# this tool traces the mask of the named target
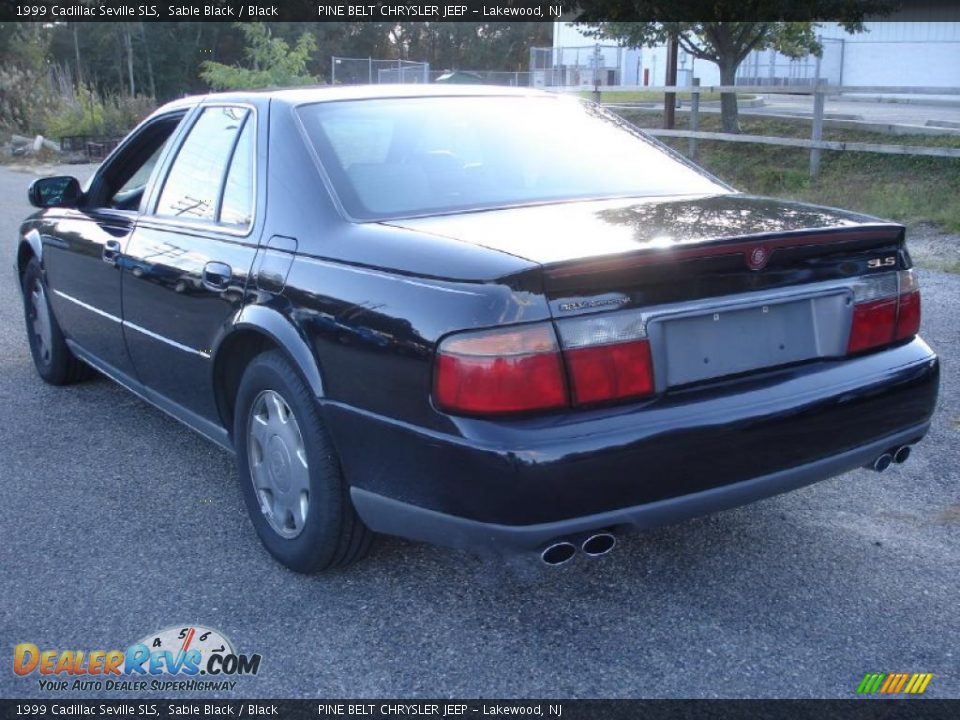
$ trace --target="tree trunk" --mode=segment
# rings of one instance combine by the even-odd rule
[[[721,98],[721,112],[722,130],[726,133],[740,133],[737,98],[736,93],[722,93]],[[722,86],[734,86],[738,64],[732,57],[721,57],[718,61]]]
[[[128,25],[124,23],[123,33],[124,47],[125,45],[129,85],[129,91],[132,98],[136,93],[133,68],[133,54],[131,33]]]
[[[139,30],[143,46],[144,55],[146,60],[148,80],[151,97],[156,98],[156,90],[155,79],[152,66],[152,61],[144,25],[141,21],[139,24]]]
[[[72,28],[75,54],[76,58],[76,76],[77,88],[83,83],[83,78],[81,62],[81,57],[78,38],[78,23],[72,22]]]

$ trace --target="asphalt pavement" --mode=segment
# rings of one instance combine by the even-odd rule
[[[825,112],[828,117],[848,118],[868,123],[916,126],[925,126],[928,121],[954,128],[960,127],[960,96],[946,96],[939,102],[924,102],[925,96],[915,95],[886,100],[867,97],[849,96],[827,96],[825,103]],[[813,96],[803,96],[776,94],[764,96],[764,104],[757,108],[747,108],[748,112],[759,114],[780,114],[813,117]]]
[[[626,538],[607,558],[581,558],[559,569],[523,562],[502,564],[396,539],[380,539],[368,559],[348,569],[307,578],[282,569],[261,547],[244,512],[231,457],[105,378],[61,389],[42,384],[31,365],[12,269],[19,221],[28,213],[25,190],[31,175],[0,168],[0,641],[0,697],[57,697],[12,672],[13,645],[30,641],[45,649],[120,649],[161,628],[196,623],[219,629],[243,652],[263,655],[259,675],[238,679],[233,693],[210,693],[209,697],[851,697],[866,672],[933,672],[926,697],[960,697],[960,462],[960,276],[923,270],[924,336],[944,358],[942,394],[932,430],[907,464],[880,474],[862,470],[747,507]],[[130,694],[101,691],[60,696],[130,698]]]

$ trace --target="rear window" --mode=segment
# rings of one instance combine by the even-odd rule
[[[571,98],[489,97],[433,97],[421,98],[342,101],[301,106],[297,111],[348,215],[358,220],[376,220],[555,201],[619,197],[712,194],[726,189],[605,111]]]

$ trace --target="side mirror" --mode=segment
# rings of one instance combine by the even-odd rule
[[[78,207],[82,194],[79,182],[76,178],[69,176],[56,176],[37,179],[30,186],[28,190],[28,199],[32,205],[39,208],[62,207]]]

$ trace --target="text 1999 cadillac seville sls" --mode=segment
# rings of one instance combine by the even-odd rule
[[[262,542],[279,561],[300,572],[347,564],[363,555],[374,531],[495,554],[534,552],[555,565],[580,552],[603,555],[622,530],[655,526],[767,497],[857,468],[902,462],[927,431],[938,390],[938,360],[918,335],[921,297],[900,226],[849,212],[739,194],[598,107],[569,98],[500,89],[391,87],[214,95],[177,101],[160,109],[131,133],[82,189],[73,178],[45,178],[30,187],[30,200],[41,209],[22,224],[16,271],[23,294],[30,347],[40,376],[54,385],[80,380],[91,366],[236,454],[243,495]]]

